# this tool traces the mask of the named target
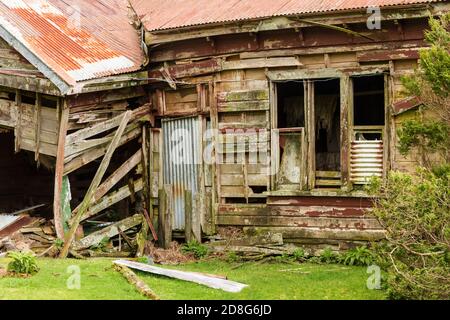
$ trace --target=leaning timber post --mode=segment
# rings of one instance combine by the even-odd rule
[[[120,139],[123,134],[128,123],[132,115],[132,111],[128,111],[124,113],[124,114],[117,130],[96,173],[86,194],[75,217],[74,217],[69,231],[65,238],[64,246],[60,254],[60,258],[66,258],[68,254],[70,248],[75,235],[75,233],[81,221],[83,216],[89,208],[94,195],[98,187],[99,186],[111,160],[113,154],[120,142]]]
[[[61,113],[59,132],[56,160],[55,175],[53,207],[54,218],[54,222],[56,233],[58,238],[62,240],[64,239],[64,225],[61,201],[63,185],[64,165],[65,143],[67,131],[69,115],[69,109],[65,103]]]
[[[170,244],[172,240],[172,219],[174,207],[173,200],[173,185],[164,185],[163,189],[159,190],[159,215],[158,219],[159,229],[159,243],[161,247],[166,249],[169,248]]]
[[[193,212],[192,199],[192,191],[190,190],[186,190],[184,191],[185,211],[185,238],[186,242],[188,242],[192,241],[192,216]]]

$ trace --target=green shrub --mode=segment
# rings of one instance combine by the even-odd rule
[[[305,251],[301,248],[297,248],[299,249],[294,250],[292,254],[292,258],[297,261],[305,261],[306,259],[306,255]]]
[[[8,264],[7,268],[8,272],[20,274],[33,274],[38,272],[39,270],[35,257],[32,254],[23,252],[10,252],[8,255],[9,258],[12,258],[12,261]]]
[[[191,253],[193,254],[195,258],[199,259],[204,257],[208,255],[208,248],[204,245],[201,244],[196,241],[191,241],[183,245],[181,249],[183,253]]]
[[[366,266],[370,265],[374,262],[375,258],[375,254],[369,249],[365,246],[361,246],[353,249],[351,249],[344,253],[341,258],[341,262],[346,265]]]
[[[368,190],[376,195],[373,213],[386,231],[386,241],[375,248],[379,264],[387,271],[387,280],[388,292],[391,298],[412,299],[447,299],[450,295],[450,249],[450,174],[440,171],[438,176],[429,169],[420,168],[415,175],[398,172],[391,172],[384,184],[374,180]]]
[[[318,261],[322,263],[332,264],[335,263],[339,263],[340,261],[339,255],[334,252],[333,251],[331,248],[326,248],[321,252],[319,258],[318,256]]]

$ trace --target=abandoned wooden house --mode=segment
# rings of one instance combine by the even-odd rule
[[[156,240],[155,227],[164,246],[173,238],[200,239],[216,234],[220,227],[240,227],[246,234],[281,233],[284,242],[318,247],[326,245],[342,250],[355,243],[381,239],[384,233],[378,221],[370,215],[371,200],[363,188],[372,175],[384,179],[390,170],[414,169],[415,159],[401,156],[397,148],[396,131],[404,119],[414,116],[419,102],[403,93],[400,78],[416,69],[420,49],[425,48],[424,35],[430,14],[436,16],[450,10],[449,2],[436,0],[309,1],[275,0],[250,1],[188,0],[181,1],[131,0],[62,1],[58,0],[0,0],[0,212],[9,213],[42,204],[34,213],[53,220],[57,236],[70,245],[74,237],[79,240],[74,247],[85,249],[94,243],[87,233],[103,222],[115,222],[116,230],[97,233],[97,244],[106,235],[127,237],[119,225],[129,228],[142,224],[141,237]]]

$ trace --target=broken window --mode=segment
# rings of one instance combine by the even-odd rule
[[[368,76],[352,77],[353,89],[353,129],[351,147],[351,161],[350,165],[351,171],[351,181],[355,184],[366,184],[371,176],[375,176],[382,177],[384,170],[383,164],[384,152],[384,144],[383,140],[384,136],[385,114],[385,82],[384,75],[372,75]]]
[[[278,128],[304,127],[305,122],[304,103],[304,88],[303,81],[288,81],[290,82],[278,83],[277,86],[278,122]]]

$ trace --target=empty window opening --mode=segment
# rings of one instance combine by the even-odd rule
[[[362,76],[353,78],[354,98],[354,126],[382,126],[385,124],[384,75],[376,75],[374,76]]]
[[[339,79],[324,80],[316,81],[314,85],[315,90],[314,105],[315,110],[316,162],[316,171],[340,171],[340,83]]]
[[[304,86],[302,81],[291,81],[289,82],[277,83],[277,104],[278,112],[277,116],[278,120],[278,128],[304,127],[305,122],[304,107]]]

